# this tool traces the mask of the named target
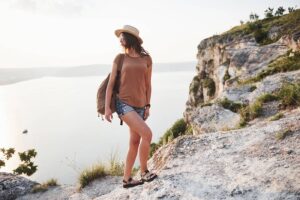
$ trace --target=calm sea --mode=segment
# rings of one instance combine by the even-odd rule
[[[90,77],[64,78],[50,77],[30,80],[9,85],[0,86],[0,147],[14,147],[17,152],[24,151],[33,148],[38,152],[37,157],[32,160],[39,166],[37,172],[28,178],[39,182],[43,182],[51,178],[56,178],[60,184],[73,184],[78,180],[79,172],[97,162],[107,162],[115,152],[122,161],[125,157],[128,150],[129,130],[125,122],[122,127],[115,112],[113,122],[102,121],[96,114],[96,94],[98,86],[105,76],[88,76]],[[150,116],[146,122],[150,127],[154,135],[152,140],[156,143],[164,133],[177,119],[181,118],[188,98],[189,85],[196,72],[191,71],[157,72],[152,74],[152,90]],[[1,171],[11,172],[20,162],[16,153],[11,160],[7,161],[7,165]],[[26,128],[27,134],[22,133]]]

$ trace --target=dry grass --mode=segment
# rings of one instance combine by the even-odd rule
[[[34,186],[31,191],[32,193],[43,192],[47,191],[50,186],[58,186],[57,181],[58,180],[51,178],[53,179],[50,179],[44,183],[37,185]]]

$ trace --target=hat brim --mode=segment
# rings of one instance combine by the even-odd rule
[[[132,32],[128,30],[122,29],[117,29],[116,31],[115,29],[115,34],[118,38],[122,32],[124,32],[129,33],[133,35],[137,38],[138,38],[138,39],[141,45],[143,42],[143,41],[139,36]]]

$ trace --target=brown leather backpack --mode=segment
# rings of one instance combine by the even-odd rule
[[[104,114],[105,116],[105,107],[106,91],[109,80],[111,73],[109,73],[107,77],[103,80],[98,89],[97,94],[97,106],[98,118],[100,113],[102,120],[104,120],[103,117]],[[118,60],[117,73],[113,89],[112,94],[110,106],[113,114],[116,110],[115,104],[116,100],[116,96],[118,92],[119,93],[120,80],[121,76],[121,72],[124,58],[124,54],[120,54],[120,59]]]

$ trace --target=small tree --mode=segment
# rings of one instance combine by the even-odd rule
[[[259,17],[256,13],[251,13],[249,17],[250,19],[250,21],[256,21],[260,18]]]
[[[6,160],[9,160],[15,152],[15,149],[13,148],[6,149],[2,148],[0,150],[4,156]],[[0,168],[5,166],[5,162],[3,157],[1,160],[0,158]]]
[[[290,13],[295,11],[295,8],[293,7],[288,7],[288,12]]]
[[[282,16],[285,11],[285,9],[281,6],[279,7],[278,8],[275,13],[275,16]]]
[[[267,7],[269,8],[266,10],[265,11],[265,17],[268,18],[272,18],[274,16],[273,13],[274,8]]]
[[[13,170],[13,173],[17,175],[25,174],[28,176],[29,176],[36,172],[37,168],[37,165],[33,165],[35,164],[30,160],[34,157],[36,157],[37,153],[34,149],[30,149],[30,150],[22,152],[18,152],[19,157],[22,162],[17,168]],[[0,161],[0,168],[6,165],[4,159],[9,160],[15,152],[15,149],[13,148],[6,149],[2,148],[0,150],[2,153],[4,158],[1,158]]]

